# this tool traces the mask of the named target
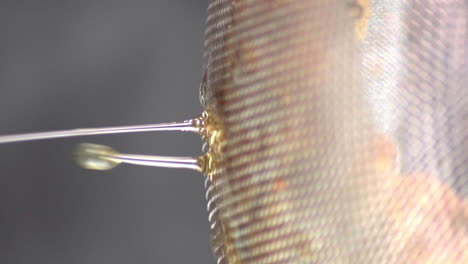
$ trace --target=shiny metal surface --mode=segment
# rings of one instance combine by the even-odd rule
[[[241,0],[237,1],[213,0],[209,4],[205,44],[206,81],[202,90],[202,101],[219,122],[223,137],[216,153],[216,168],[206,181],[213,247],[219,263],[468,263],[468,206],[467,197],[468,125],[467,84],[468,3],[464,1],[373,1]]]

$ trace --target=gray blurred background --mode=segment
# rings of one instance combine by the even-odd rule
[[[201,111],[198,99],[198,87],[202,74],[202,50],[205,15],[208,0],[154,0],[150,1],[82,0],[64,0],[60,1],[0,1],[0,134],[6,134],[75,128],[140,124],[183,120],[197,116]],[[209,232],[203,186],[203,176],[192,171],[163,169],[122,165],[110,171],[100,172],[83,170],[75,165],[72,156],[73,148],[80,142],[90,142],[110,145],[123,152],[130,153],[183,156],[197,155],[201,153],[201,141],[196,135],[177,133],[146,133],[138,134],[90,137],[5,145],[0,146],[0,263],[71,263],[214,263],[209,244]]]

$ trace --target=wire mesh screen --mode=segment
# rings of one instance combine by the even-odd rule
[[[202,95],[205,108],[219,121],[222,132],[213,173],[205,179],[212,232],[212,244],[219,263],[468,263],[468,84],[467,80],[468,18],[468,2],[463,0],[353,0],[212,0],[209,5],[205,43],[206,89]]]

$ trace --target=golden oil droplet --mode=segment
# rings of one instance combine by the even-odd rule
[[[117,154],[115,150],[110,147],[101,145],[86,143],[78,145],[75,154],[76,162],[84,168],[94,170],[109,170],[117,166],[120,162],[113,160],[111,157]]]
[[[201,171],[212,181],[214,180],[214,176],[219,173],[218,166],[222,153],[223,137],[222,126],[220,121],[212,111],[208,110],[202,113],[200,124],[201,129],[200,131],[202,138],[204,142],[204,149],[207,149],[207,152],[201,157],[202,163]]]

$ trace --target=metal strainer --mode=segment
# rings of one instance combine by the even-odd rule
[[[32,133],[0,136],[0,144],[52,138],[151,131],[185,131],[199,134],[205,142],[204,154],[198,157],[175,157],[122,154],[107,146],[92,144],[81,144],[75,156],[82,166],[92,169],[107,170],[121,163],[193,169],[204,173],[213,249],[219,263],[253,263],[372,264],[376,263],[449,264],[468,263],[468,53],[468,0],[211,0],[208,9],[205,45],[205,75],[200,90],[200,100],[205,110],[201,116],[184,122]]]
[[[468,2],[463,0],[363,0],[355,1],[333,0],[213,0],[209,4],[205,44],[206,80],[202,96],[205,107],[217,121],[221,133],[214,153],[215,165],[206,180],[206,186],[212,233],[212,244],[219,263],[468,263],[468,84],[467,80],[468,18]]]

